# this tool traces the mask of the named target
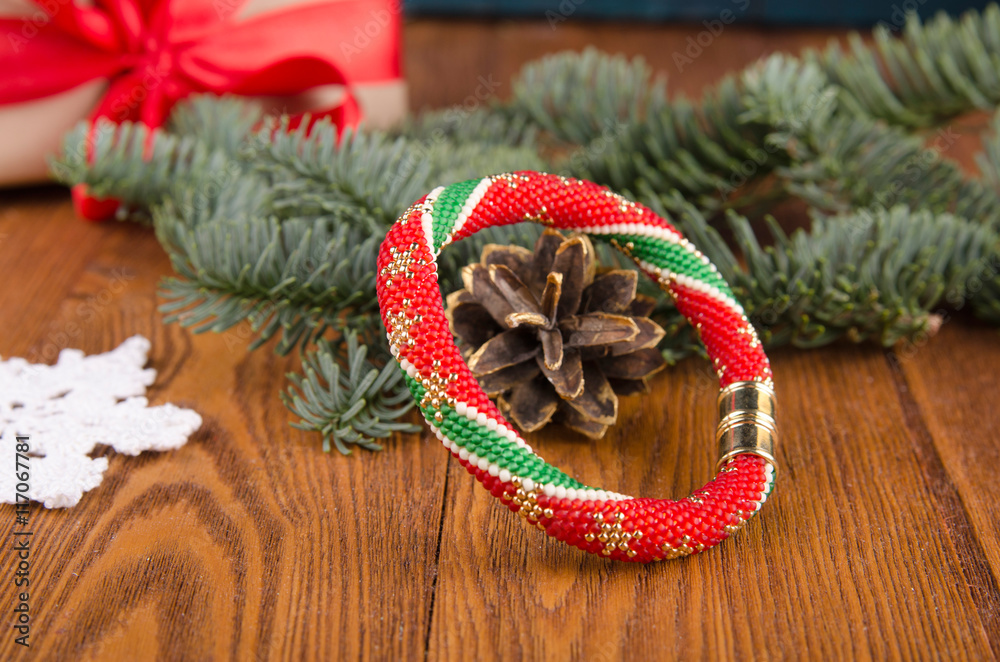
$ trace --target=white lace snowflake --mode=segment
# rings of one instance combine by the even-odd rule
[[[123,454],[136,455],[145,450],[163,451],[180,447],[201,425],[201,418],[196,412],[169,404],[149,407],[145,393],[156,377],[155,369],[144,369],[151,342],[137,334],[110,352],[89,356],[76,349],[63,349],[55,365],[32,364],[21,358],[0,361],[0,502],[14,503],[17,478],[15,437],[19,435],[29,436],[29,498],[51,508],[75,506],[84,493],[98,486],[108,465],[107,458],[87,457],[97,444],[106,444]]]

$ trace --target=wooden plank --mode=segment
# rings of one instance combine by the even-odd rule
[[[763,513],[736,537],[702,556],[646,567],[609,563],[548,540],[497,504],[427,434],[391,441],[385,453],[323,456],[314,437],[291,430],[276,393],[295,362],[264,351],[246,354],[247,329],[199,336],[162,324],[154,289],[170,265],[148,229],[113,223],[95,226],[74,220],[64,194],[32,191],[0,194],[1,353],[51,359],[61,346],[104,352],[138,331],[153,339],[151,363],[161,374],[149,397],[197,408],[207,424],[187,446],[176,452],[125,459],[107,451],[111,465],[104,483],[70,511],[31,511],[38,548],[33,569],[33,659],[231,658],[520,658],[652,658],[981,659],[1000,657],[997,520],[992,376],[999,366],[995,331],[958,320],[904,362],[891,361],[878,348],[839,346],[813,352],[782,350],[774,356],[782,412],[781,477]],[[406,62],[414,107],[464,102],[499,80],[498,95],[509,95],[509,76],[536,55],[592,43],[609,51],[641,54],[672,77],[671,88],[697,94],[704,85],[768,52],[820,45],[837,32],[729,28],[687,67],[674,60],[698,29],[666,26],[419,21],[406,25]],[[601,442],[589,443],[548,431],[531,440],[546,457],[590,481],[642,495],[683,496],[711,474],[714,383],[706,366],[691,360],[660,377],[649,400],[627,402],[619,425]],[[13,559],[6,548],[0,555],[0,608],[13,605]],[[0,659],[29,658],[7,635],[0,637]],[[14,509],[0,507],[0,536],[9,539]],[[963,159],[964,143],[947,156]]]
[[[826,28],[787,30],[766,30],[744,26],[726,26],[723,32],[710,38],[700,34],[704,27],[683,24],[581,22],[555,22],[528,20],[508,20],[493,22],[457,19],[445,22],[428,20],[408,22],[404,35],[404,61],[412,110],[461,104],[470,110],[480,105],[481,93],[488,89],[490,94],[505,98],[511,95],[511,79],[525,63],[550,53],[571,49],[580,50],[590,46],[612,53],[643,57],[655,71],[669,77],[669,91],[699,97],[705,87],[769,54],[782,51],[798,52],[806,48],[822,48],[832,39],[844,40],[847,30]]]
[[[548,539],[499,506],[457,464],[451,469],[430,648],[432,657],[540,659],[573,653],[586,659],[798,659],[807,652],[812,659],[915,659],[935,651],[956,659],[984,659],[996,654],[997,633],[966,580],[967,548],[947,533],[955,513],[942,508],[942,495],[926,480],[895,391],[893,374],[879,349],[839,346],[815,351],[778,351],[774,362],[781,417],[780,475],[777,490],[758,518],[720,548],[683,560],[641,567],[608,563]],[[588,481],[642,496],[683,496],[711,473],[714,387],[705,366],[689,360],[658,379],[646,403],[630,401],[618,426],[596,444],[543,433],[528,441],[546,457]]]
[[[996,329],[983,327],[964,315],[958,318],[951,316],[936,337],[900,348],[892,354],[890,364],[896,373],[898,396],[907,413],[906,420],[927,481],[939,495],[946,530],[942,532],[963,547],[968,585],[979,603],[979,610],[994,632],[994,653],[1000,656],[1000,537],[997,526],[1000,521],[996,467],[1000,465],[1000,445],[997,441],[1000,419],[995,377],[1000,370],[1000,344]]]
[[[197,409],[206,423],[180,451],[129,458],[104,450],[111,463],[103,484],[70,510],[31,509],[34,538],[31,603],[34,616],[30,654],[36,659],[246,659],[269,653],[284,659],[359,657],[400,658],[425,646],[447,459],[418,436],[390,441],[385,453],[322,454],[317,437],[293,430],[277,394],[296,361],[275,356],[268,348],[248,354],[246,329],[196,336],[175,326],[165,327],[155,307],[157,281],[171,269],[150,228],[124,224],[91,225],[75,219],[65,196],[26,194],[0,216],[0,264],[9,265],[1,292],[6,322],[0,334],[0,355],[45,354],[48,343],[105,352],[137,332],[152,339],[151,365],[160,375],[150,394],[152,403],[172,402]],[[14,558],[5,545],[0,557],[0,604],[6,610],[14,605]],[[0,508],[0,534],[6,542],[14,524],[13,507]],[[20,651],[6,631],[0,639],[0,659],[13,659]]]

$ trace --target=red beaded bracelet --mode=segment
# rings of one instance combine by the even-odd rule
[[[665,220],[643,206],[590,182],[535,172],[515,172],[437,188],[406,210],[389,231],[378,256],[377,295],[391,350],[406,375],[407,383],[432,431],[477,480],[510,508],[550,535],[586,551],[621,560],[650,561],[702,552],[735,532],[759,510],[774,486],[775,401],[770,365],[755,331],[714,265]],[[720,451],[718,476],[682,500],[636,498],[585,485],[542,460],[509,424],[479,386],[455,344],[446,319],[438,283],[436,257],[443,247],[487,227],[526,221],[582,232],[615,245],[671,295],[678,309],[697,330],[720,379],[718,443]]]

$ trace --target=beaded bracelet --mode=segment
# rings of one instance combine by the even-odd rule
[[[509,508],[551,536],[589,552],[620,560],[649,561],[680,557],[703,551],[734,533],[760,509],[774,486],[775,400],[770,365],[752,324],[713,264],[665,220],[648,209],[594,183],[565,177],[526,171],[498,175],[436,188],[404,212],[388,233],[378,257],[377,296],[390,347],[431,430],[470,473]],[[543,461],[509,424],[479,386],[455,344],[446,319],[438,283],[436,257],[442,248],[487,227],[516,223],[527,220],[584,233],[615,245],[672,296],[677,308],[697,330],[720,379],[718,443],[720,455],[718,476],[683,500],[636,498],[585,485]]]

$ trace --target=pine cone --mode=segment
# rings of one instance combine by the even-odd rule
[[[636,294],[637,272],[630,270],[611,270],[597,273],[593,246],[585,235],[567,237],[547,229],[531,251],[515,246],[488,245],[482,250],[481,263],[467,266],[462,272],[465,288],[448,296],[446,312],[453,332],[467,346],[466,361],[482,387],[524,432],[532,432],[555,420],[592,438],[600,438],[617,419],[618,396],[647,390],[645,379],[666,365],[656,346],[665,331],[646,316],[653,310],[654,300]]]

